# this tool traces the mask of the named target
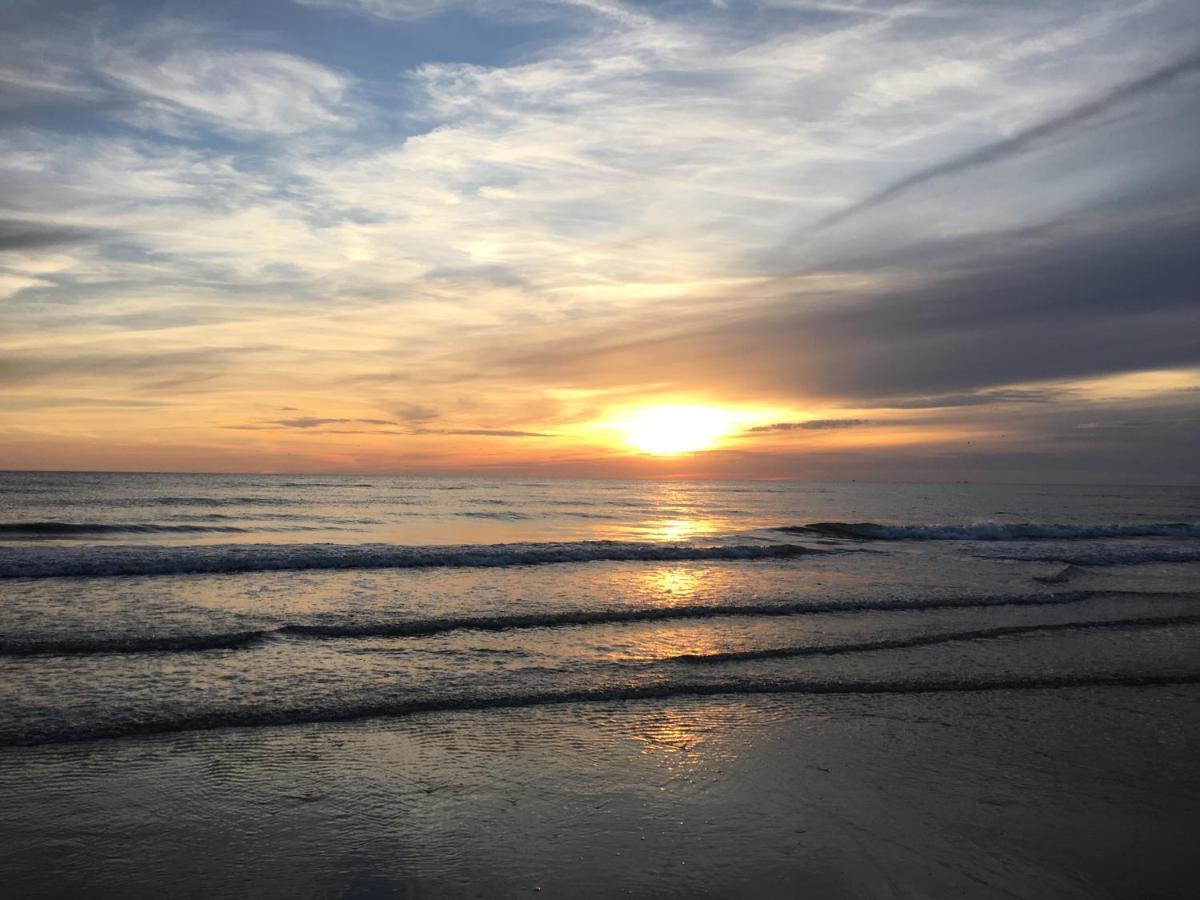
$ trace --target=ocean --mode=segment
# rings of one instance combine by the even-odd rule
[[[1181,896],[1200,874],[1194,850],[1200,801],[1200,593],[1200,487],[573,480],[357,476],[0,473],[0,868],[15,896],[228,896],[558,895]]]

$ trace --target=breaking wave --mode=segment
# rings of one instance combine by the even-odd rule
[[[246,529],[234,526],[212,525],[169,525],[153,523],[84,523],[49,521],[0,523],[0,539],[8,537],[66,537],[113,534],[164,533],[247,533]]]
[[[1058,524],[981,522],[968,525],[933,524],[899,525],[871,523],[820,522],[806,525],[779,527],[777,531],[792,534],[816,533],[825,536],[864,540],[891,541],[1009,541],[1032,540],[1082,540],[1091,539],[1165,537],[1172,538],[1200,538],[1200,523],[1116,524]]]
[[[822,552],[789,544],[724,545],[708,546],[609,541],[526,543],[483,545],[415,546],[384,544],[247,544],[171,546],[89,546],[68,548],[0,547],[0,578],[27,578],[231,573],[290,570],[455,567],[489,567],[600,561],[661,561],[778,559]]]

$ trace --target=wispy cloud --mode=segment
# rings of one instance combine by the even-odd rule
[[[1200,71],[1200,54],[1192,54],[1124,84],[1104,94],[1001,140],[922,170],[899,181],[861,201],[820,219],[814,227],[826,227],[864,212],[938,179],[992,164],[1028,151],[1038,144],[1111,112],[1147,93],[1161,89],[1176,81],[1196,76]]]
[[[292,430],[309,431],[319,434],[367,434],[467,436],[486,437],[555,437],[547,433],[512,429],[492,428],[432,428],[415,424],[403,425],[395,420],[363,417],[353,418],[304,416],[298,417],[223,426],[228,429],[257,431],[270,430]],[[369,430],[336,428],[327,426],[365,425],[378,427]],[[412,420],[417,423],[423,419]]]
[[[101,233],[94,230],[8,219],[0,219],[0,253],[17,250],[45,249],[74,244],[97,239]]]
[[[795,422],[781,422],[750,428],[747,432],[753,434],[806,431],[825,431],[859,427],[868,424],[868,420],[851,418],[842,419],[814,419]]]
[[[1005,389],[899,398],[885,398],[878,401],[867,401],[867,405],[897,409],[941,409],[974,406],[989,406],[1003,404],[1048,403],[1064,398],[1064,390],[1041,388],[1039,389]]]
[[[295,0],[298,5],[375,17],[387,20],[414,20],[436,15],[449,8],[471,5],[471,0]]]
[[[394,421],[390,420],[361,418],[335,418],[300,417],[288,419],[277,420],[265,424],[288,428],[309,429],[331,424],[342,424],[357,423],[377,425],[396,425]]]
[[[465,436],[498,437],[514,437],[518,438],[531,437],[542,438],[555,436],[549,433],[508,429],[434,429],[422,428],[412,430],[413,434],[435,434]]]
[[[287,135],[345,123],[351,80],[346,76],[306,58],[289,53],[253,47],[230,46],[228,37],[210,29],[173,21],[148,28],[101,45],[95,61],[97,73],[136,100],[135,121],[148,127],[180,128],[191,119],[236,133]]]
[[[72,349],[6,349],[0,356],[0,385],[6,389],[32,391],[41,397],[69,396],[80,389],[102,390],[152,405],[168,404],[187,398],[221,393],[240,377],[266,349],[254,347],[231,348],[211,347],[158,350],[146,348],[76,347]]]

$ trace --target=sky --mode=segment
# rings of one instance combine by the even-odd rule
[[[496,473],[576,476],[1197,483],[1200,473],[1200,11],[1194,0],[925,0],[273,0],[204,2],[4,0],[0,4],[0,468],[147,471]]]

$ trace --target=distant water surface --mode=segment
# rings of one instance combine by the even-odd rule
[[[904,524],[1013,525],[1028,522],[1077,524],[1197,522],[1200,518],[1200,488],[1161,487],[1028,486],[778,482],[728,482],[336,476],[294,476],[71,473],[0,473],[0,542],[112,542],[155,544],[297,542],[455,544],[572,540],[675,541],[730,535],[764,528],[821,522]]]

